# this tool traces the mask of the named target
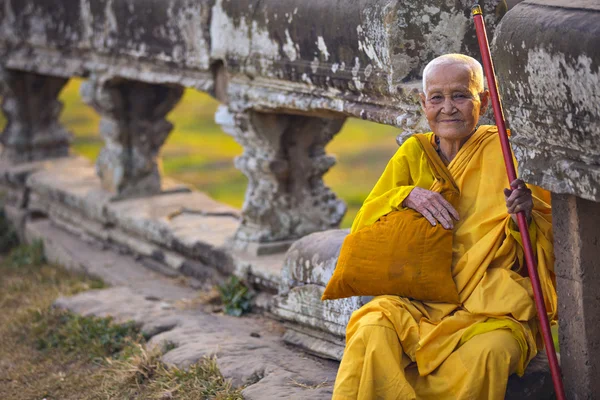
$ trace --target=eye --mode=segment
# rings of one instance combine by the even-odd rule
[[[464,93],[456,93],[452,95],[453,99],[453,100],[457,102],[461,102],[466,100],[470,98],[470,96]]]
[[[441,102],[443,99],[444,98],[440,95],[434,95],[429,98],[430,102],[435,103]]]

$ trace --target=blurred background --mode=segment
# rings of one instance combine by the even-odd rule
[[[242,153],[242,147],[231,137],[225,134],[214,121],[214,115],[219,103],[208,95],[191,89],[186,89],[184,96],[168,117],[174,128],[162,149],[161,157],[163,174],[188,184],[222,202],[238,208],[242,208],[247,179],[233,164],[234,158]],[[336,156],[338,162],[324,177],[325,182],[348,206],[348,211],[342,222],[342,228],[350,227],[359,208],[397,148],[395,139],[399,132],[397,128],[356,119],[348,119],[341,130],[326,148],[328,154]],[[72,78],[59,96],[65,105],[60,120],[74,134],[72,151],[89,159],[94,162],[103,144],[98,132],[99,115],[81,100],[79,88],[83,80]],[[4,128],[5,118],[0,112],[0,129]]]

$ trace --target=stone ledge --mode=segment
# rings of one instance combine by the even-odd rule
[[[29,213],[46,215],[56,224],[72,233],[112,244],[138,255],[163,264],[180,273],[202,279],[218,275],[223,277],[233,273],[246,280],[260,289],[275,294],[280,283],[280,270],[283,263],[284,254],[255,255],[231,249],[230,240],[239,226],[239,211],[212,199],[202,192],[181,189],[183,185],[168,179],[163,179],[165,192],[157,195],[139,198],[117,200],[109,193],[103,190],[93,167],[89,161],[80,157],[67,157],[49,161],[23,164],[16,166],[5,164],[0,165],[0,184],[7,189],[13,206]]]

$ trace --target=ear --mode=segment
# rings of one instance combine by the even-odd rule
[[[490,95],[488,90],[484,90],[479,96],[480,96],[480,110],[479,114],[480,116],[484,114],[487,110],[489,103],[489,101]]]
[[[421,105],[424,111],[426,108],[426,98],[424,93],[419,93]]]

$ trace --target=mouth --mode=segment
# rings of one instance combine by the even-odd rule
[[[448,120],[444,120],[438,121],[441,123],[458,123],[463,122],[462,120],[458,119],[452,119]]]

